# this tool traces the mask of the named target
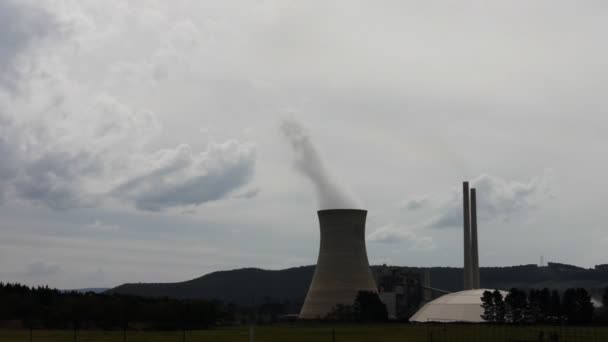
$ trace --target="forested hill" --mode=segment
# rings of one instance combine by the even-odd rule
[[[302,302],[314,273],[314,266],[302,266],[304,267],[291,268],[283,270],[266,270],[251,268],[214,272],[189,281],[174,283],[148,283],[126,284],[116,287],[108,292],[146,296],[165,296],[180,299],[218,299],[223,301],[246,305],[269,298],[294,302]]]
[[[265,270],[250,268],[216,272],[189,281],[174,283],[142,283],[121,285],[108,292],[146,296],[163,296],[181,299],[215,299],[244,305],[269,299],[299,303],[303,301],[314,272],[314,265],[280,270]],[[554,289],[564,289],[574,287],[583,287],[596,294],[601,293],[604,287],[608,286],[608,270],[585,269],[574,266],[559,264],[552,264],[547,267],[539,267],[535,265],[527,265],[507,267],[493,267],[481,268],[481,283],[484,288],[508,289],[515,287],[523,289],[548,287]],[[430,271],[432,287],[449,291],[458,291],[462,289],[462,268],[433,267],[427,269]],[[405,267],[413,271],[423,271],[428,268]],[[381,266],[372,266],[373,270]]]

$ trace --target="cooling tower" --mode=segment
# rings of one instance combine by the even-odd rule
[[[367,257],[365,241],[365,226],[367,211],[351,209],[318,210],[320,229],[320,248],[315,272],[299,317],[301,319],[321,319],[326,317],[337,304],[349,305],[353,304],[359,291],[377,291]]]

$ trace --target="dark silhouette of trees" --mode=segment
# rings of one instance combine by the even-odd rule
[[[378,293],[367,291],[360,291],[356,298],[354,306],[354,311],[359,322],[382,322],[388,320],[388,314],[386,306],[380,299]]]
[[[608,288],[607,286],[604,290],[602,297],[602,306],[600,314],[601,321],[606,322],[608,322]]]
[[[525,292],[515,288],[512,288],[505,298],[506,310],[505,317],[508,322],[517,323],[525,323],[528,318],[527,316],[528,310],[528,304],[527,297]]]
[[[506,308],[506,307],[503,296],[501,292],[497,290],[493,290],[495,291],[492,294],[493,300],[493,304],[495,308],[494,310],[495,316],[495,322],[500,323],[501,323],[505,322]]]
[[[132,324],[142,327],[153,329],[205,328],[223,318],[227,317],[227,313],[220,302],[214,302],[198,300],[176,300],[165,298],[152,298],[118,295],[96,294],[92,292],[85,293],[60,291],[46,287],[31,288],[17,284],[0,284],[0,321],[21,321],[24,326],[39,328],[67,328],[84,329],[91,328],[114,329],[124,328]]]
[[[494,303],[494,299],[493,295],[491,291],[484,291],[481,299],[482,303],[483,313],[481,316],[482,319],[488,322],[496,322],[496,307]]]
[[[585,289],[580,288],[576,289],[569,289],[564,292],[562,306],[564,315],[568,324],[583,324],[591,322],[593,317],[594,309],[589,293]]]
[[[561,321],[562,313],[562,309],[561,298],[559,293],[556,289],[551,292],[551,302],[549,312],[550,312],[550,316],[549,321],[552,323],[557,323]]]
[[[558,291],[545,288],[541,290],[531,290],[528,294],[513,287],[504,299],[499,291],[485,291],[481,297],[483,312],[482,317],[485,321],[498,323],[503,322],[519,324],[526,323],[542,323],[546,324],[565,323],[573,325],[587,324],[592,322],[594,318],[594,309],[590,295],[585,289],[579,288],[566,290],[561,298]]]

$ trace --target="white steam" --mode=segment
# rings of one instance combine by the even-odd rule
[[[337,184],[327,171],[320,157],[307,132],[299,122],[292,118],[284,118],[281,123],[281,130],[292,146],[295,156],[295,168],[310,179],[315,187],[320,209],[346,209],[359,208],[362,206],[345,189]]]

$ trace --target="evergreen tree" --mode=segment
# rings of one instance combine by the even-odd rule
[[[576,317],[577,313],[577,309],[576,290],[571,288],[566,290],[563,294],[562,303],[562,308],[563,314],[568,323],[573,324],[577,319]]]
[[[482,303],[483,313],[481,316],[482,319],[488,322],[496,322],[496,308],[493,300],[493,296],[492,292],[485,290],[481,298]]]
[[[541,291],[533,289],[529,291],[528,300],[529,304],[528,309],[525,315],[526,317],[525,321],[532,323],[543,322],[542,316],[541,305]]]
[[[504,323],[505,321],[505,304],[502,293],[498,290],[494,290],[492,294],[494,307],[495,309],[495,322],[500,323]]]
[[[528,309],[528,305],[526,293],[522,291],[515,288],[512,288],[505,298],[506,310],[505,316],[507,321],[512,323],[519,324],[524,323],[526,319],[526,313]]]
[[[602,321],[604,322],[608,322],[608,288],[607,286],[604,290],[601,303],[602,303],[602,307],[599,316],[600,316]]]
[[[564,314],[568,323],[571,324],[586,324],[591,322],[593,318],[594,308],[589,294],[584,288],[579,288],[577,289],[567,289],[564,293],[562,305]]]
[[[584,324],[588,324],[593,321],[594,311],[595,309],[591,300],[591,296],[586,289],[582,288],[578,288],[576,291],[576,296],[579,309],[578,320],[579,318],[579,323]]]
[[[551,314],[551,291],[547,288],[543,288],[545,289],[540,290],[539,294],[540,316],[540,321],[544,323],[549,321],[548,318]]]
[[[549,311],[550,312],[549,316],[549,320],[553,323],[557,323],[562,321],[563,311],[561,299],[559,292],[557,290],[553,290],[551,293],[551,300]]]

